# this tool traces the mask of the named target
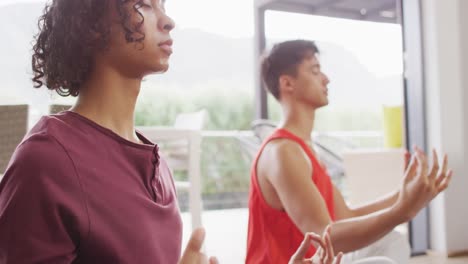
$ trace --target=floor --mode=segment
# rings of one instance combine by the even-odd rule
[[[447,259],[442,257],[430,256],[424,256],[420,257],[416,257],[411,260],[411,264],[467,264],[468,262],[468,257],[464,257],[452,258]]]
[[[248,213],[247,209],[232,209],[228,210],[205,211],[203,214],[203,225],[205,226],[207,234],[205,244],[205,249],[208,255],[217,257],[222,264],[237,264],[244,263],[247,229]],[[468,257],[446,259],[434,256],[420,256],[412,259],[410,264],[468,264]],[[182,213],[182,219],[184,223],[183,244],[184,249],[191,232],[190,221],[190,215],[187,213]]]

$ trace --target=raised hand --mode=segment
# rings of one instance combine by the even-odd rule
[[[194,230],[189,241],[187,246],[178,264],[218,264],[217,259],[213,257],[209,259],[206,255],[201,252],[202,247],[205,237],[205,232],[203,228],[199,228]]]
[[[448,169],[448,160],[447,155],[444,155],[442,165],[440,167],[437,153],[434,149],[432,152],[433,159],[431,169],[428,165],[428,160],[426,156],[419,148],[415,148],[415,152],[408,166],[403,183],[401,187],[396,207],[400,214],[405,218],[404,221],[408,221],[415,217],[419,211],[423,208],[440,193],[446,189],[450,182],[453,172]]]
[[[289,264],[339,264],[343,255],[344,254],[340,253],[335,257],[330,237],[330,227],[328,226],[325,230],[322,237],[314,233],[306,233],[305,237],[303,241],[300,246],[295,253],[290,259]],[[306,259],[305,255],[314,242],[319,245],[316,254],[312,258]]]

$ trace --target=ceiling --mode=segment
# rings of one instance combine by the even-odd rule
[[[256,7],[259,9],[302,13],[314,15],[326,16],[359,20],[390,23],[398,23],[397,4],[399,0],[255,0]]]

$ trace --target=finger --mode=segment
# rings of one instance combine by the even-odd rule
[[[405,161],[404,166],[405,170],[409,167],[409,163],[411,159],[411,153],[407,150],[406,149],[404,156]]]
[[[326,243],[328,252],[331,259],[335,256],[331,240],[331,238],[330,234],[327,234],[326,237]]]
[[[208,263],[208,259],[206,255],[200,252],[205,238],[205,230],[202,228],[198,228],[193,231],[191,237],[183,254],[180,263],[190,263],[193,261],[194,255],[198,261],[198,263]]]
[[[422,149],[415,145],[413,146],[413,150],[415,154],[418,153],[423,153]]]
[[[448,155],[446,154],[445,153],[443,159],[442,172],[445,173],[446,173],[448,168]]]
[[[421,164],[423,169],[425,169],[425,171],[424,175],[427,175],[428,165],[428,158],[426,154],[420,149],[418,147],[418,153],[420,157]]]
[[[420,151],[417,151],[416,154],[416,159],[418,163],[418,173],[419,177],[423,177],[424,181],[427,181],[427,161],[424,156]]]
[[[329,235],[325,235],[323,240],[325,241],[325,247],[324,247],[322,252],[323,252],[321,259],[322,263],[328,263],[328,259],[330,258],[330,253],[329,251],[328,240],[325,238]]]
[[[198,228],[193,231],[190,239],[187,245],[186,250],[187,251],[191,251],[200,252],[205,238],[205,230],[202,228]]]
[[[320,259],[321,263],[326,263],[327,253],[325,249],[322,249],[320,252]]]
[[[327,234],[325,236],[325,242],[326,246],[325,251],[324,249],[326,255],[324,258],[324,259],[323,263],[327,264],[331,264],[333,260],[334,256],[333,251],[331,244],[330,236],[331,235]]]
[[[447,174],[448,166],[448,155],[446,154],[444,154],[442,166],[439,172],[439,176],[441,175],[445,175]]]
[[[442,174],[438,176],[435,182],[435,186],[437,190],[438,189],[442,182],[446,179],[448,174]]]
[[[211,257],[209,260],[209,264],[219,264],[219,262],[217,258],[215,257]]]
[[[292,260],[295,261],[302,260],[304,259],[312,243],[312,241],[316,241],[316,240],[320,241],[321,240],[319,236],[312,233],[306,233],[303,241],[297,250],[292,257],[291,261]],[[317,238],[318,236],[318,240]]]
[[[324,248],[322,247],[320,247],[317,252],[316,255],[317,253],[319,257],[321,262],[323,262],[325,252],[324,254]]]
[[[439,169],[439,162],[437,153],[435,149],[432,150],[433,160],[433,164],[432,168],[428,177],[429,181],[433,182],[435,180],[437,173],[438,175]]]
[[[453,172],[452,170],[449,170],[446,176],[440,184],[440,185],[436,187],[437,189],[437,193],[439,193],[443,191],[448,188],[448,187],[450,183],[452,178]]]
[[[344,253],[340,252],[335,259],[334,264],[340,264],[343,256],[343,254]]]
[[[424,167],[426,170],[427,173],[429,166],[429,158],[427,154],[422,151],[418,151],[420,152],[420,156],[421,156]]]
[[[325,263],[328,263],[331,258],[332,260],[333,256],[332,251],[330,251],[331,242],[330,238],[330,234],[331,226],[329,225],[328,224],[323,233],[322,239],[324,242],[323,252],[324,252],[323,256],[323,260],[321,260]]]
[[[197,261],[199,261],[196,263],[205,264],[209,263],[208,257],[204,254],[203,253],[199,253]]]
[[[418,164],[419,164],[417,160],[415,155],[414,154],[411,158],[410,162],[406,170],[405,177],[405,179],[403,180],[407,181],[411,179],[416,173],[418,168]]]
[[[447,154],[444,155],[444,156],[442,168],[440,169],[439,173],[435,182],[435,185],[437,188],[446,177],[447,176],[448,158]]]
[[[325,247],[325,244],[323,239],[318,235],[314,233],[309,233],[311,237],[311,240],[317,244],[319,245],[317,246],[315,247],[317,248],[321,248]]]
[[[321,246],[325,252],[327,250],[326,241],[325,236],[326,238],[327,233],[328,235],[330,231],[330,225],[327,225],[322,234],[321,238],[322,242],[323,242]]]
[[[322,240],[325,241],[325,238],[327,234],[330,234],[331,226],[332,225],[327,225],[322,234]]]

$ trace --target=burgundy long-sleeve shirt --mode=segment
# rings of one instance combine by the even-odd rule
[[[137,144],[124,139],[111,131],[75,113],[67,111],[57,115],[42,118],[28,134],[16,150],[0,184],[0,264],[45,263],[91,263],[110,264],[123,263],[136,264],[153,263],[170,264],[177,263],[180,256],[182,231],[181,221],[172,176],[165,161],[158,156],[158,147],[138,133],[138,137],[146,144]]]

